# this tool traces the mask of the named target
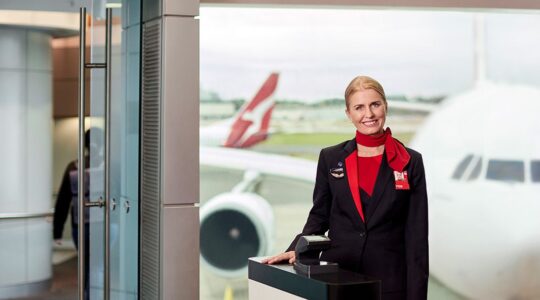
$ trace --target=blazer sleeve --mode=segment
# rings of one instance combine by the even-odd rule
[[[305,225],[301,234],[297,235],[286,251],[290,251],[294,250],[298,239],[303,235],[323,235],[329,228],[329,219],[332,197],[330,187],[329,188],[328,175],[329,169],[328,169],[325,157],[325,148],[320,153],[317,167],[316,180],[313,195],[313,205],[310,211]]]
[[[406,251],[407,273],[407,300],[423,300],[427,299],[427,293],[429,272],[428,253],[428,200],[427,196],[425,175],[422,157],[419,155],[413,164],[412,175],[412,188],[406,223],[405,234]]]

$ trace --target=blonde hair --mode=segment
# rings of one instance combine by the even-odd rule
[[[387,108],[387,102],[384,90],[382,86],[379,82],[372,78],[368,76],[357,76],[350,82],[345,91],[345,98],[347,109],[349,105],[349,99],[351,95],[359,91],[371,89],[377,92],[383,99],[385,107]]]

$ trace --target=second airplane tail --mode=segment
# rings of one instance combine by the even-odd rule
[[[273,96],[277,86],[279,75],[278,73],[272,73],[265,82],[256,94],[253,99],[244,105],[233,119],[231,130],[224,143],[223,146],[227,147],[242,148],[247,148],[265,140],[268,136],[270,122],[271,116],[275,103]]]

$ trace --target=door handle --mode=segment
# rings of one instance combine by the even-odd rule
[[[104,169],[105,204],[107,208],[111,197],[110,192],[110,144],[111,96],[111,85],[112,35],[112,8],[106,8],[105,51],[105,118],[104,127],[105,131],[104,156]],[[110,210],[105,208],[104,212],[105,216],[104,240],[104,300],[110,300]]]
[[[84,202],[84,206],[89,208],[92,207],[96,207],[100,208],[104,206],[105,204],[105,200],[104,202],[103,197],[99,197],[99,199],[95,201],[86,201]]]
[[[97,201],[85,202],[84,184],[78,184],[78,213],[79,220],[78,229],[79,233],[78,240],[79,247],[78,264],[78,300],[85,300],[84,287],[86,279],[85,270],[85,256],[88,255],[85,251],[85,220],[84,211],[85,207],[107,207],[110,197],[110,111],[111,89],[112,27],[112,8],[106,8],[105,60],[104,63],[85,63],[86,45],[86,7],[80,7],[79,58],[79,80],[78,111],[79,123],[78,178],[80,183],[85,183],[85,158],[84,154],[85,144],[84,135],[85,137],[85,69],[101,68],[105,68],[105,120],[104,127],[105,135],[104,148],[105,152],[104,181],[105,193],[104,198]],[[104,300],[110,300],[110,210],[105,208],[104,245]]]
[[[79,132],[78,155],[78,175],[79,183],[85,183],[85,172],[84,168],[85,164],[84,148],[85,138],[84,140],[85,116],[85,74],[86,20],[86,7],[80,8],[79,40],[79,89],[78,102]],[[78,300],[84,300],[85,268],[85,256],[87,255],[85,252],[85,234],[84,209],[85,205],[83,205],[85,201],[84,196],[84,184],[78,184],[78,233],[78,291]]]
[[[124,203],[124,206],[126,214],[129,214],[130,208],[130,204],[128,200],[127,199]]]

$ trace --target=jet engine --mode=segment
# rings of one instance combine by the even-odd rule
[[[269,255],[272,250],[274,219],[272,208],[264,198],[252,192],[242,192],[235,189],[231,192],[220,194],[211,199],[201,207],[200,216],[200,250],[202,264],[212,272],[219,276],[230,278],[246,276],[249,257]]]

